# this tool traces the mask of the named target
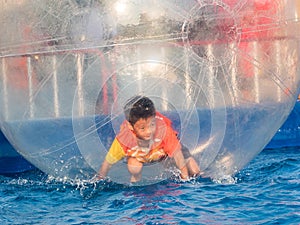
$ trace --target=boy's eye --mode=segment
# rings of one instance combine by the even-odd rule
[[[145,127],[141,127],[138,129],[143,130],[145,129]]]

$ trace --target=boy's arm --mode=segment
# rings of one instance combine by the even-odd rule
[[[97,178],[100,179],[104,179],[107,175],[107,174],[110,169],[112,165],[113,164],[111,164],[105,159],[102,164],[102,165],[97,174]]]
[[[181,148],[179,148],[175,151],[173,156],[177,167],[181,172],[181,178],[185,180],[188,179],[189,175],[188,177],[188,171],[185,160],[182,153]]]
[[[113,164],[122,159],[125,155],[125,154],[122,147],[117,139],[115,139],[112,144],[109,151],[106,156],[96,176],[98,179],[102,179],[106,177],[109,171]]]

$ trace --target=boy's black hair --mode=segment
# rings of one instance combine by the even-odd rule
[[[155,116],[156,112],[154,104],[148,97],[138,95],[133,97],[128,100],[124,107],[124,112],[126,120],[132,125],[134,125],[140,118],[145,119],[150,117]]]

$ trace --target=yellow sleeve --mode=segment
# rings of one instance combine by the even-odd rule
[[[117,139],[115,138],[105,158],[108,163],[113,164],[117,162],[123,158],[125,157],[125,153],[121,145]]]

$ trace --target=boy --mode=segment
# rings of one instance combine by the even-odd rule
[[[106,177],[109,170],[113,164],[125,157],[127,157],[128,170],[131,174],[131,182],[138,182],[141,178],[143,163],[157,162],[169,157],[173,158],[177,167],[181,172],[181,178],[186,180],[190,176],[198,175],[200,172],[198,165],[194,159],[186,148],[182,148],[177,137],[177,133],[172,129],[170,120],[158,112],[156,112],[153,102],[149,98],[142,96],[136,96],[127,101],[124,107],[124,112],[126,120],[122,123],[120,131],[117,135],[112,144],[98,173],[98,177],[101,178]]]

